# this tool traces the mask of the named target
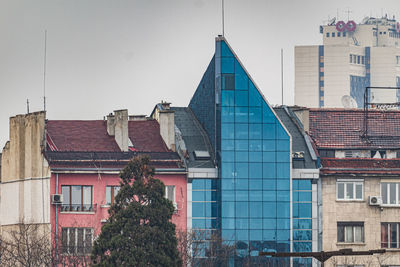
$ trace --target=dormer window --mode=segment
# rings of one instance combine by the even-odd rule
[[[386,151],[384,150],[371,150],[371,158],[380,159],[384,159],[388,158],[386,156]]]

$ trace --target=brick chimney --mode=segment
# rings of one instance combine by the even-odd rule
[[[128,125],[128,118],[129,118],[127,109],[122,109],[124,110],[118,110],[114,111],[114,115],[110,114],[107,117],[107,131],[110,136],[114,136],[116,142],[121,150],[125,152],[128,151],[129,144]]]
[[[157,120],[160,126],[160,134],[162,137],[168,148],[174,151],[176,150],[175,145],[175,130],[174,115],[174,111],[170,109],[170,103],[164,102],[162,100],[162,102],[156,105],[155,109],[152,114],[152,117]]]

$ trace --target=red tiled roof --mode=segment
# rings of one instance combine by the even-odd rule
[[[100,120],[89,120],[85,121],[75,120],[49,120],[46,124],[48,139],[51,138],[52,142],[56,148],[57,151],[91,151],[95,152],[106,151],[120,151],[118,146],[113,137],[108,135],[106,121]]]
[[[389,148],[400,148],[400,111],[385,111],[369,110],[368,129],[369,142],[367,142],[360,137],[363,135],[364,111],[361,109],[333,109],[322,108],[318,109],[310,109],[310,129],[309,133],[314,140],[318,148],[372,148],[376,147]]]
[[[49,120],[46,125],[47,133],[47,141],[50,147],[58,151],[73,151],[96,152],[118,152],[120,150],[113,136],[109,136],[107,132],[107,122],[102,120],[89,120],[85,121],[73,120]],[[128,126],[129,136],[136,151],[155,152],[169,152],[160,134],[159,123],[155,120],[147,120],[145,121],[129,121]]]
[[[360,174],[376,174],[389,175],[400,174],[400,159],[381,159],[359,158],[322,158],[321,161],[322,168],[321,170],[321,174]]]
[[[169,150],[163,140],[160,134],[160,128],[159,123],[155,120],[145,120],[143,121],[129,121],[128,124],[129,137],[133,144],[133,146],[136,151],[155,152],[168,152]]]

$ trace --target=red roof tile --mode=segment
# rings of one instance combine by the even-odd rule
[[[376,174],[389,175],[400,174],[400,159],[381,159],[359,158],[322,158],[321,161],[322,167],[321,174],[340,174],[338,173],[347,174]]]
[[[129,121],[128,125],[129,133],[129,137],[133,144],[133,146],[136,151],[155,152],[165,152],[169,151],[160,134],[160,128],[159,123],[155,120],[145,120],[143,121]]]
[[[368,122],[369,129],[368,131],[369,141],[367,142],[360,137],[363,135],[364,111],[361,109],[331,109],[322,108],[318,109],[310,109],[310,129],[309,133],[314,140],[318,148],[372,148],[376,147],[389,148],[400,148],[400,111],[384,111],[370,110]]]
[[[51,150],[60,151],[110,152],[118,152],[120,150],[113,136],[108,136],[106,121],[100,120],[89,120],[85,121],[73,120],[49,120],[46,125],[47,133],[47,142]],[[155,120],[147,120],[145,121],[129,121],[128,126],[129,136],[132,142],[135,151],[156,152],[169,152],[160,134],[159,123]]]

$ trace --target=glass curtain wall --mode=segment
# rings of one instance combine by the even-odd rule
[[[258,255],[258,251],[290,251],[290,219],[291,215],[290,202],[291,187],[290,176],[290,138],[239,62],[223,39],[217,42],[215,59],[216,81],[216,114],[217,154],[219,158],[219,164],[221,187],[221,229],[222,239],[236,245],[238,257],[237,262],[243,257]]]

